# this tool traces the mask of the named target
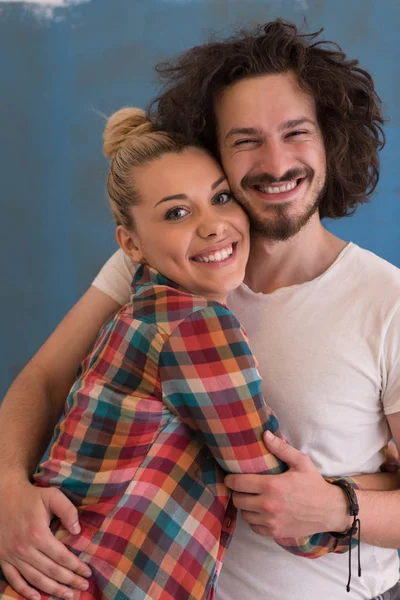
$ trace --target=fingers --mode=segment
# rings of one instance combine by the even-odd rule
[[[244,511],[259,512],[261,511],[265,513],[266,507],[264,507],[265,501],[262,495],[254,494],[250,494],[234,492],[232,495],[232,501],[235,507],[239,510]]]
[[[271,537],[271,535],[266,527],[259,525],[250,525],[250,527],[254,533],[255,533],[264,537]]]
[[[32,585],[39,590],[48,594],[67,600],[72,600],[73,596],[73,593],[71,589],[52,580],[29,564],[18,560],[18,570],[28,583]]]
[[[76,508],[68,498],[61,492],[54,488],[52,489],[46,490],[47,494],[48,508],[51,512],[58,517],[65,528],[72,534],[79,534],[81,530],[78,517],[78,512]]]
[[[381,467],[381,470],[384,472],[394,473],[398,471],[400,464],[399,453],[396,445],[391,440],[385,449],[385,461]]]
[[[32,590],[32,586],[51,595],[64,598],[71,598],[74,589],[83,591],[89,587],[86,578],[92,575],[89,567],[66,548],[64,544],[55,538],[48,526],[53,513],[61,518],[69,531],[77,531],[78,515],[77,510],[59,490],[39,488],[29,484],[24,486],[24,491],[6,506],[8,513],[1,515],[0,528],[0,560],[4,568],[4,574],[10,584],[23,596],[31,600],[38,597],[38,590]]]
[[[57,561],[51,559],[36,550],[33,556],[29,563],[31,565],[38,565],[36,569],[50,581],[54,582],[55,585],[61,584],[65,584],[72,588],[84,591],[88,589],[89,585],[86,579],[77,575],[63,565],[62,553],[60,553]],[[21,564],[20,569],[21,573],[26,577],[27,570],[25,566]],[[44,591],[48,591],[48,590],[39,586],[35,582],[35,586],[38,587]],[[66,554],[70,551],[66,550]]]
[[[276,456],[283,461],[286,462],[289,467],[302,468],[309,468],[312,464],[308,456],[291,446],[284,440],[275,436],[270,431],[266,431],[263,437],[266,447]]]
[[[51,578],[44,574],[44,572],[37,569],[30,564],[21,560],[17,560],[16,565],[19,575],[25,579],[27,585],[31,585],[41,591],[53,596],[67,600],[72,600],[74,593],[72,588],[64,585],[55,579],[59,577],[62,579],[64,575],[66,579],[70,579],[67,573],[62,575],[62,568],[56,565],[49,567],[52,577]],[[84,580],[84,585],[77,585],[76,588],[84,592],[88,587],[88,582]],[[12,586],[14,586],[13,582],[9,580]],[[45,570],[47,568],[42,566]],[[18,582],[22,585],[21,581]]]
[[[392,440],[388,443],[386,453],[387,453],[387,457],[391,457],[394,460],[398,462],[400,457],[398,448],[397,447],[393,440]]]
[[[35,556],[37,557],[35,565],[30,559],[30,563],[50,577],[58,581],[80,589],[86,582],[83,577],[91,577],[91,570],[84,562],[80,560],[70,551],[66,547],[63,543],[58,540],[51,534],[44,536],[38,552]]]
[[[72,592],[71,588],[84,591],[88,588],[88,581],[83,578],[92,575],[88,566],[81,561],[48,531],[43,536],[39,547],[32,546],[28,543],[26,547],[20,543],[17,555],[13,558],[13,563],[27,583],[42,591],[52,595],[64,598],[72,598]]]
[[[40,595],[36,590],[29,586],[27,582],[23,578],[15,567],[3,561],[0,566],[1,566],[4,576],[9,584],[14,588],[16,592],[24,597],[28,600],[40,600]]]
[[[265,537],[279,537],[279,530],[273,518],[268,518],[267,515],[245,510],[241,510],[241,517],[249,526],[254,532]]]
[[[229,475],[224,478],[225,485],[233,491],[239,492],[243,492],[247,494],[260,494],[265,490],[272,478],[279,477],[279,475],[246,475],[241,474],[237,475]]]

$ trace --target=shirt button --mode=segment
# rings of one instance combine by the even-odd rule
[[[232,523],[232,519],[230,518],[227,519],[225,524],[226,528],[230,528]]]

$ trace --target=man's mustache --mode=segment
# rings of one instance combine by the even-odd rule
[[[284,173],[281,177],[277,178],[268,173],[247,174],[241,179],[241,188],[247,188],[251,186],[262,186],[284,182],[287,183],[298,179],[307,177],[312,178],[314,174],[313,168],[306,167],[301,169],[297,168],[290,169]]]

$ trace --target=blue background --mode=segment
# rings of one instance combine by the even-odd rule
[[[400,267],[399,223],[400,219],[400,185],[397,179],[400,115],[400,4],[398,0],[140,0],[94,0],[57,9],[47,19],[25,4],[0,2],[0,143],[1,205],[0,236],[1,285],[0,398],[19,371],[89,284],[101,266],[116,247],[113,222],[106,202],[105,187],[107,164],[101,150],[104,117],[124,105],[145,106],[158,89],[153,70],[154,64],[206,40],[210,29],[227,35],[233,26],[258,23],[282,17],[300,24],[306,16],[310,31],[325,27],[324,37],[338,42],[351,57],[359,58],[361,65],[372,73],[390,119],[387,129],[387,146],[381,155],[382,167],[381,181],[371,203],[360,208],[354,217],[328,224],[330,229],[345,239],[351,239]]]

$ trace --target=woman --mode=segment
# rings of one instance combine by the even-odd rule
[[[126,254],[140,265],[133,280],[131,301],[102,329],[91,352],[82,363],[79,376],[68,397],[65,417],[57,428],[49,459],[43,463],[35,478],[37,486],[58,486],[78,507],[82,533],[72,536],[56,521],[52,527],[59,540],[91,566],[92,574],[88,589],[79,593],[81,598],[143,598],[176,600],[212,598],[226,548],[233,532],[236,513],[223,480],[226,472],[280,473],[287,467],[266,450],[261,437],[266,429],[280,435],[277,421],[260,394],[260,377],[244,332],[226,305],[227,295],[243,281],[249,250],[249,222],[242,208],[235,202],[219,164],[203,149],[169,137],[165,132],[155,131],[141,110],[125,108],[111,117],[104,133],[104,151],[111,160],[107,189],[117,226],[117,241]],[[278,540],[291,552],[310,557],[348,549],[348,539],[338,540],[327,533],[296,540]],[[8,587],[2,586],[0,597],[18,597]]]

